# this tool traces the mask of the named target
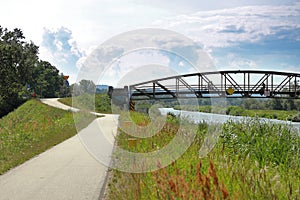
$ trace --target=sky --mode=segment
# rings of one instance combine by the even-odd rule
[[[192,40],[207,53],[207,57],[211,60],[215,70],[244,69],[286,71],[300,73],[300,1],[290,0],[281,1],[265,0],[255,0],[251,1],[239,0],[218,1],[180,0],[167,1],[161,0],[88,0],[83,1],[65,0],[13,0],[7,1],[1,0],[0,25],[9,29],[20,28],[28,41],[32,41],[39,46],[39,55],[42,60],[49,61],[63,73],[70,76],[70,83],[75,82],[93,52],[98,51],[97,58],[107,60],[99,65],[106,65],[98,71],[105,78],[98,82],[105,84],[118,81],[112,79],[125,79],[123,74],[130,74],[129,66],[146,65],[150,67],[151,64],[171,66],[173,71],[186,64],[185,70],[180,70],[175,73],[184,73],[191,72],[191,68],[184,59],[177,55],[169,52],[147,50],[135,51],[131,53],[126,52],[115,43],[114,49],[103,51],[102,44],[129,31],[147,28],[166,29],[180,34]],[[166,40],[171,43],[170,38],[164,37],[159,40],[160,45]],[[140,74],[139,81],[144,72],[153,73],[146,70],[137,70]],[[145,37],[156,36],[154,33]],[[148,39],[138,36],[140,40]],[[174,46],[170,49],[174,50]]]

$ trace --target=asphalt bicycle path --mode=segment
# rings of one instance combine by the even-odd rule
[[[89,153],[81,142],[78,134],[88,135],[92,141],[94,136],[99,135],[99,125],[105,134],[101,137],[107,138],[113,144],[115,135],[117,131],[117,115],[110,115],[102,114],[100,114],[105,116],[96,119],[84,129],[74,136],[57,145],[4,174],[0,176],[0,200],[70,200],[92,200],[101,199],[102,191],[106,178],[107,167],[99,162]],[[78,109],[72,108],[57,101],[57,99],[41,99],[42,102],[51,106],[66,110],[78,111]],[[103,144],[103,151],[111,153],[113,148],[109,149]]]

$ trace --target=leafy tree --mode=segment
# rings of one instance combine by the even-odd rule
[[[24,90],[24,86],[32,79],[33,71],[35,64],[38,60],[38,47],[31,42],[24,42],[25,37],[20,29],[15,29],[12,31],[8,31],[7,29],[0,27],[0,88],[0,116],[1,116],[9,112],[23,102],[23,101],[19,94]]]
[[[298,99],[294,101],[295,106],[295,110],[300,111],[300,100]]]
[[[76,96],[86,93],[84,94],[95,94],[96,92],[96,87],[95,83],[91,80],[86,80],[84,79],[80,81],[79,84],[76,83],[71,86],[72,88],[72,93],[75,97]]]
[[[94,94],[96,90],[96,86],[93,82],[92,80],[83,80],[85,79],[82,80],[78,83],[80,83],[80,86],[84,93]]]
[[[63,85],[63,75],[58,75],[59,71],[48,62],[39,60],[38,55],[38,47],[32,42],[26,42],[23,34],[20,29],[9,30],[0,26],[0,117],[11,111],[18,106],[28,98],[31,92],[36,92],[42,97],[57,97]]]
[[[41,97],[49,98],[50,97],[56,97],[60,96],[60,91],[62,86],[63,87],[64,86],[64,82],[63,75],[59,75],[59,71],[56,67],[52,66],[49,62],[45,61],[39,61],[34,69],[33,78],[32,82],[31,80],[32,89]]]
[[[241,105],[244,109],[252,109],[250,110],[257,109],[264,109],[264,106],[262,100],[260,100],[253,98],[247,98],[249,99],[244,99]]]

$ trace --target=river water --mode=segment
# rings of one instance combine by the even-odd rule
[[[210,124],[211,123],[224,123],[229,120],[236,121],[241,121],[251,117],[238,116],[234,116],[218,114],[207,113],[199,112],[188,111],[180,110],[176,110],[172,108],[160,108],[160,111],[162,115],[166,115],[167,113],[171,113],[182,118],[186,118],[191,121],[195,123],[203,122],[203,121]],[[287,124],[291,125],[296,128],[297,131],[298,129],[298,133],[300,136],[300,123],[298,122],[292,122],[280,120],[263,118],[259,119],[265,122],[276,123]]]

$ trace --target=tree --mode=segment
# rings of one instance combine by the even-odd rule
[[[59,92],[63,86],[63,74],[59,76],[59,72],[56,67],[52,66],[49,62],[39,60],[38,55],[38,47],[31,42],[26,42],[23,34],[20,29],[15,29],[12,31],[8,31],[7,29],[0,26],[0,117],[8,113],[25,101],[29,94],[29,92],[35,92],[44,97],[55,97],[59,96]]]
[[[93,82],[92,80],[83,80],[85,79],[82,80],[78,83],[80,83],[80,86],[82,90],[84,93],[93,94],[96,92],[96,86]]]
[[[71,89],[73,97],[74,96],[78,96],[84,94],[95,94],[96,92],[96,87],[95,83],[91,80],[86,80],[84,79],[79,82],[80,83],[75,83],[71,85]]]
[[[45,61],[39,61],[34,69],[33,78],[31,82],[32,88],[40,97],[50,98],[51,97],[56,97],[60,96],[60,91],[64,84],[63,74],[59,75],[59,71],[56,67],[52,66],[49,62]]]
[[[241,106],[245,109],[252,109],[250,110],[257,109],[262,109],[263,107],[262,102],[259,100],[252,98],[248,98],[250,99],[244,99]]]
[[[282,110],[283,108],[281,100],[277,98],[275,98],[268,100],[266,103],[266,107],[267,109],[276,110]]]
[[[0,26],[0,87],[0,95],[1,99],[0,106],[0,116],[1,116],[9,112],[23,102],[23,100],[19,94],[24,90],[24,86],[32,79],[34,65],[38,60],[38,47],[31,42],[24,42],[25,37],[20,29],[14,29],[13,31],[9,31],[5,29]]]

